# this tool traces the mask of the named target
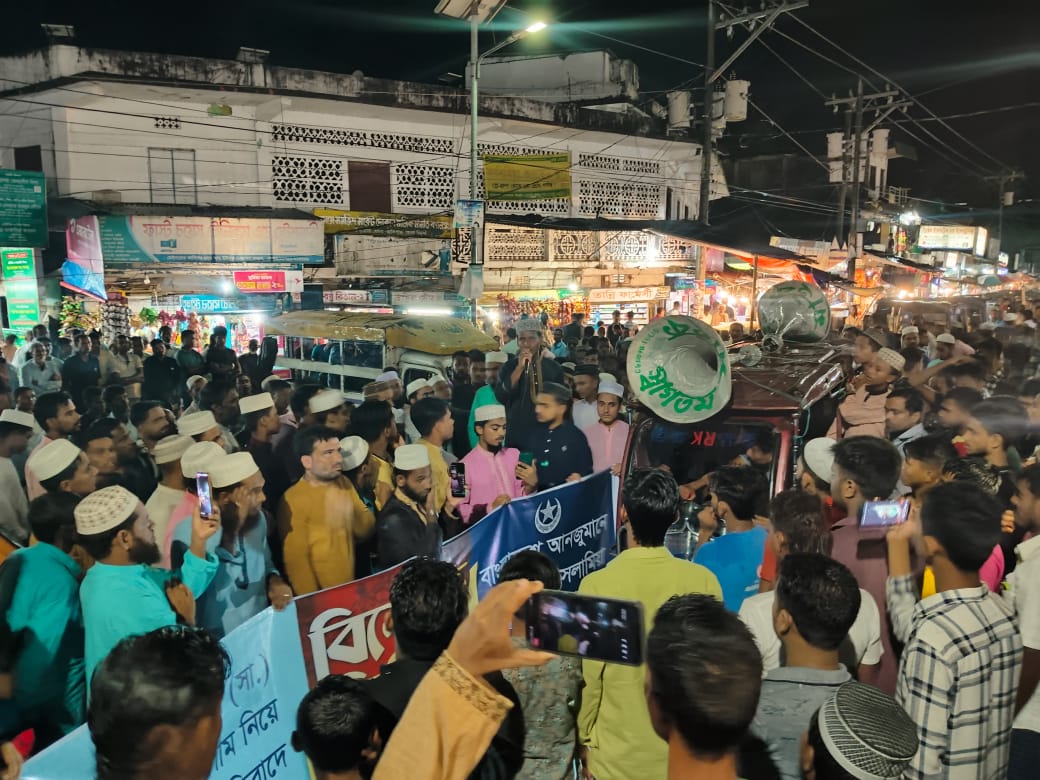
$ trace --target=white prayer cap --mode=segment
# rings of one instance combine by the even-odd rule
[[[262,393],[240,398],[239,403],[240,411],[244,414],[261,411],[275,406],[273,396],[268,392]]]
[[[8,423],[31,429],[35,427],[35,419],[31,414],[12,409],[8,409],[0,413],[0,422]]]
[[[260,386],[263,391],[269,391],[271,383],[282,378],[275,375],[270,375],[265,378],[261,381]]]
[[[479,407],[474,411],[475,421],[478,423],[506,417],[506,410],[503,405],[495,404],[492,404]]]
[[[542,332],[542,325],[540,320],[535,318],[524,318],[517,321],[514,326],[518,334],[523,333],[535,333],[540,335]]]
[[[953,345],[956,343],[956,338],[952,334],[943,332],[936,337],[936,343],[943,343]]]
[[[167,436],[160,440],[156,445],[153,452],[154,459],[157,465],[162,465],[174,462],[180,459],[189,448],[195,445],[194,441],[190,436],[181,434]]]
[[[876,353],[876,358],[887,364],[897,372],[902,372],[905,366],[905,358],[899,353],[889,348],[882,348]]]
[[[504,352],[498,351],[490,352],[485,354],[485,364],[494,364],[501,365],[508,361],[508,357]]]
[[[901,336],[911,335],[915,335],[919,334],[919,329],[915,326],[907,326],[901,329]]]
[[[347,472],[359,467],[364,462],[368,455],[369,449],[368,443],[362,438],[358,436],[349,436],[340,440],[340,449],[343,457],[342,466],[342,471]]]
[[[608,383],[616,383],[617,381],[616,377],[612,374],[608,373],[599,373],[598,376],[599,381],[601,384],[605,382]]]
[[[375,381],[380,382],[400,381],[400,377],[397,371],[391,370],[382,373],[376,377]]]
[[[1017,322],[1019,315],[1013,312],[1005,312],[1003,315],[1003,321],[1011,323],[1012,322]]]
[[[312,414],[316,414],[326,412],[335,409],[344,403],[345,397],[339,390],[321,390],[312,397],[309,403],[309,409]]]
[[[438,383],[443,382],[447,383],[447,381],[444,377],[439,374],[434,374],[427,379],[427,384],[430,388],[434,388]]]
[[[991,331],[996,329],[996,324],[992,322],[988,321],[980,324],[978,329],[981,330]]]
[[[428,380],[424,378],[414,380],[407,385],[406,392],[406,396],[409,398],[423,388],[428,386]]]
[[[36,450],[28,460],[25,466],[41,481],[47,480],[62,473],[78,460],[81,450],[66,439],[58,439]]]
[[[207,383],[207,379],[201,375],[196,375],[189,377],[186,381],[186,387],[190,390],[197,384],[201,383],[203,384]]]
[[[601,381],[598,390],[598,394],[609,394],[617,396],[619,399],[624,397],[624,387],[615,381]]]
[[[806,443],[802,453],[802,457],[808,470],[819,480],[826,483],[831,483],[834,460],[834,452],[836,441],[826,437],[819,437]]]
[[[117,527],[133,516],[141,502],[133,493],[121,486],[110,486],[96,491],[85,497],[74,509],[76,531],[83,535],[97,535]]]
[[[215,488],[223,488],[238,484],[260,471],[251,453],[243,452],[236,452],[216,460],[210,468],[210,483]]]
[[[399,447],[395,450],[394,459],[394,468],[400,471],[410,471],[430,466],[429,454],[425,446],[420,444],[410,444]]]
[[[203,434],[218,426],[212,411],[205,411],[195,412],[182,416],[177,423],[177,429],[180,434],[191,436],[195,436]]]
[[[195,479],[198,472],[209,472],[211,467],[218,459],[228,455],[223,448],[215,442],[196,442],[181,455],[182,474],[186,478]]]

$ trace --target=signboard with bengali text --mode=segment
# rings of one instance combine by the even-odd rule
[[[40,322],[39,292],[34,249],[26,247],[18,248],[0,248],[0,261],[7,305],[7,327],[16,330],[28,330]]]
[[[48,245],[47,189],[45,175],[36,171],[0,170],[0,245],[23,246],[43,248]]]
[[[235,271],[233,273],[233,281],[237,290],[244,293],[303,293],[303,271],[275,270],[269,271],[259,270]]]

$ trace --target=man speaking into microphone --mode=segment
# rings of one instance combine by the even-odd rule
[[[543,347],[541,321],[537,318],[520,319],[515,325],[517,331],[518,351],[516,356],[510,358],[500,371],[499,382],[508,410],[507,447],[515,447],[522,452],[530,451],[530,438],[535,426],[535,399],[547,382],[563,384],[563,369]]]

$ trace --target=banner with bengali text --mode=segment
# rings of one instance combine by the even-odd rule
[[[278,614],[269,608],[232,632],[222,641],[233,661],[222,706],[223,728],[211,779],[222,780],[310,780],[306,762],[289,744],[298,705],[308,688],[330,673],[368,679],[379,675],[380,667],[394,660],[396,650],[390,622],[389,588],[401,565],[366,578],[297,598],[287,610]],[[481,597],[497,582],[503,564],[520,550],[538,549],[554,560],[561,571],[564,590],[576,590],[583,576],[605,566],[615,548],[617,481],[607,471],[528,497],[517,499],[496,510],[442,547],[442,557],[468,572],[472,594]],[[28,780],[61,780],[83,776],[82,768],[94,764],[93,746],[86,728],[82,727],[26,763],[22,777]]]

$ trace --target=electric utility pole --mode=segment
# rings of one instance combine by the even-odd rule
[[[996,237],[1002,243],[1003,231],[1003,219],[1005,206],[1013,205],[1013,192],[1007,191],[1007,185],[1016,181],[1024,178],[1023,172],[1011,170],[1003,172],[996,176],[986,177],[986,181],[994,181],[998,183],[998,224]],[[1011,199],[1006,197],[1011,194]]]

